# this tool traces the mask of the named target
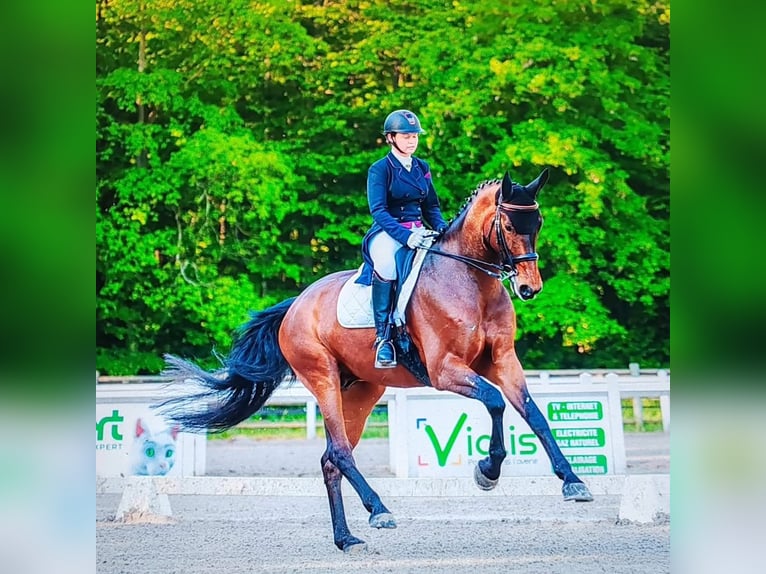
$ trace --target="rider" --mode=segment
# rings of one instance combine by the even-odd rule
[[[413,249],[430,247],[430,237],[443,233],[447,228],[432,181],[429,165],[424,161],[413,156],[423,131],[418,117],[409,110],[396,110],[388,115],[384,122],[383,133],[391,151],[383,158],[373,163],[368,172],[367,197],[373,223],[363,240],[362,250],[364,261],[362,272],[356,282],[365,285],[372,284],[372,303],[376,334],[375,368],[392,368],[396,366],[396,355],[391,339],[389,318],[394,297],[396,275],[395,253],[404,246]],[[425,222],[431,229],[424,227]]]

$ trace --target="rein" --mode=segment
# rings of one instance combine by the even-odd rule
[[[537,252],[530,252],[516,257],[511,253],[504,235],[502,231],[501,212],[505,213],[517,211],[525,212],[540,209],[537,201],[530,205],[518,205],[512,204],[504,205],[498,201],[493,224],[498,244],[501,250],[501,255],[503,260],[501,264],[492,263],[482,260],[430,248],[426,251],[460,261],[481,271],[491,277],[502,281],[516,276],[518,272],[516,265],[528,261],[535,261],[539,259]],[[487,237],[484,237],[485,244],[490,245]]]

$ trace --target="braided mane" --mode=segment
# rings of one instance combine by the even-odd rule
[[[502,181],[499,179],[494,179],[490,180],[486,180],[479,184],[467,198],[466,198],[456,214],[449,220],[448,225],[447,232],[452,230],[454,222],[461,218],[476,197],[482,190],[491,185],[498,184]]]

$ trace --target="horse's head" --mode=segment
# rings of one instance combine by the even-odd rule
[[[542,283],[537,264],[538,256],[535,250],[537,236],[543,222],[536,199],[537,195],[547,182],[549,173],[546,168],[535,180],[526,185],[513,182],[507,172],[502,180],[487,181],[480,185],[463,205],[460,212],[451,222],[446,232],[439,241],[445,248],[441,250],[431,250],[441,255],[458,260],[496,279],[509,278],[514,293],[523,300],[531,299],[542,290]]]
[[[538,256],[535,250],[537,237],[543,221],[536,198],[539,192],[547,182],[549,175],[548,169],[544,169],[536,179],[526,185],[513,182],[507,171],[497,194],[492,236],[490,243],[500,256],[504,270],[509,276],[513,290],[521,300],[530,300],[541,291],[543,284],[537,264]]]

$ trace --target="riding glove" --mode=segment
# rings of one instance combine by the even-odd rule
[[[420,227],[412,230],[407,240],[407,246],[412,249],[421,248],[427,248],[431,246],[431,242],[429,238],[440,235],[435,231]]]

